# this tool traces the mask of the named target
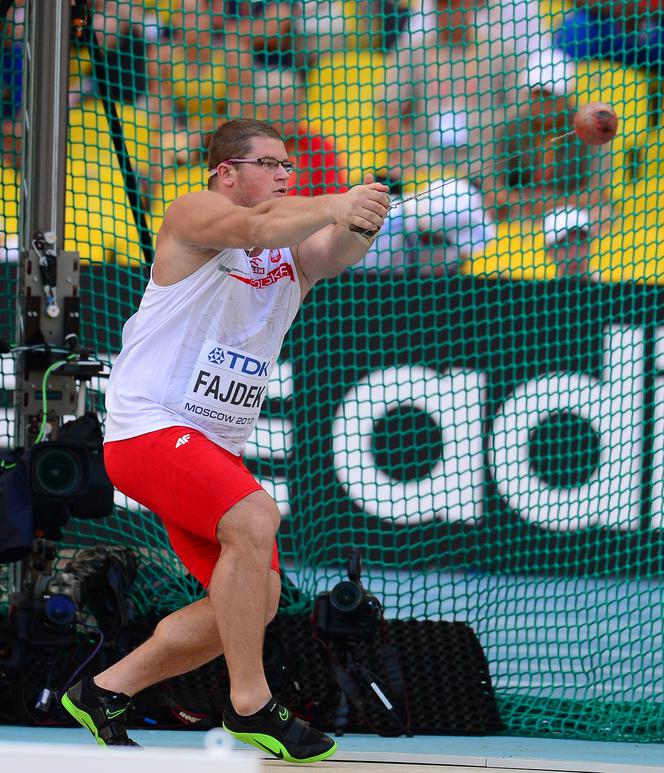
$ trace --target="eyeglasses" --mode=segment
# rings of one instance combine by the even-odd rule
[[[227,159],[219,163],[234,164],[249,163],[261,165],[267,172],[275,172],[280,165],[286,173],[291,174],[295,168],[294,162],[287,160],[281,160],[271,157],[263,157],[261,158],[245,158],[241,159],[235,158]],[[210,170],[209,178],[217,174],[217,168]]]

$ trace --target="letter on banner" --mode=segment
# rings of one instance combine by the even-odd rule
[[[490,440],[489,461],[499,492],[522,519],[553,531],[575,531],[594,526],[602,526],[625,531],[639,527],[643,417],[644,331],[640,328],[612,326],[604,334],[604,362],[601,382],[580,373],[561,373],[542,377],[519,386],[505,402],[495,418]],[[590,422],[601,441],[600,463],[588,481],[580,486],[567,489],[551,487],[533,471],[529,461],[529,437],[532,430],[554,413],[567,410]]]
[[[418,366],[402,366],[374,371],[347,392],[336,414],[333,426],[333,445],[335,470],[338,480],[355,504],[369,514],[404,524],[416,524],[433,520],[473,522],[481,516],[483,501],[482,414],[485,390],[485,376],[481,373],[454,368],[446,375]],[[373,447],[374,424],[399,405],[411,406],[426,412],[441,429],[443,440],[440,457],[427,477],[409,481],[396,480],[377,467]]]

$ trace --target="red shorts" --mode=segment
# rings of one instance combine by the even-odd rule
[[[218,446],[199,432],[188,427],[175,426],[123,440],[104,443],[104,459],[106,470],[115,487],[159,516],[164,522],[172,547],[190,573],[207,588],[221,551],[216,535],[219,519],[234,505],[252,492],[263,490],[240,458]],[[279,559],[275,541],[271,568],[279,572]]]

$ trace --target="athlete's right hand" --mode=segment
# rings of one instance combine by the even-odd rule
[[[354,186],[345,193],[333,196],[333,213],[336,223],[347,226],[355,226],[363,230],[370,231],[381,228],[390,208],[389,188],[385,185],[374,181],[372,175],[366,175],[364,184]]]

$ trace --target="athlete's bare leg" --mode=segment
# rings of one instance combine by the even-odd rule
[[[206,597],[175,612],[160,621],[151,637],[124,658],[94,678],[95,684],[102,688],[132,696],[149,686],[165,679],[188,672],[216,658],[223,652],[216,617],[210,599]],[[270,571],[265,621],[266,625],[276,614],[281,588],[280,577],[277,572]]]
[[[262,656],[274,537],[280,525],[280,513],[274,500],[264,491],[257,491],[247,496],[224,515],[219,522],[217,534],[222,550],[209,587],[209,596],[215,612],[219,633],[223,645],[231,683],[231,702],[236,712],[246,715],[256,712],[272,697],[264,673]]]

